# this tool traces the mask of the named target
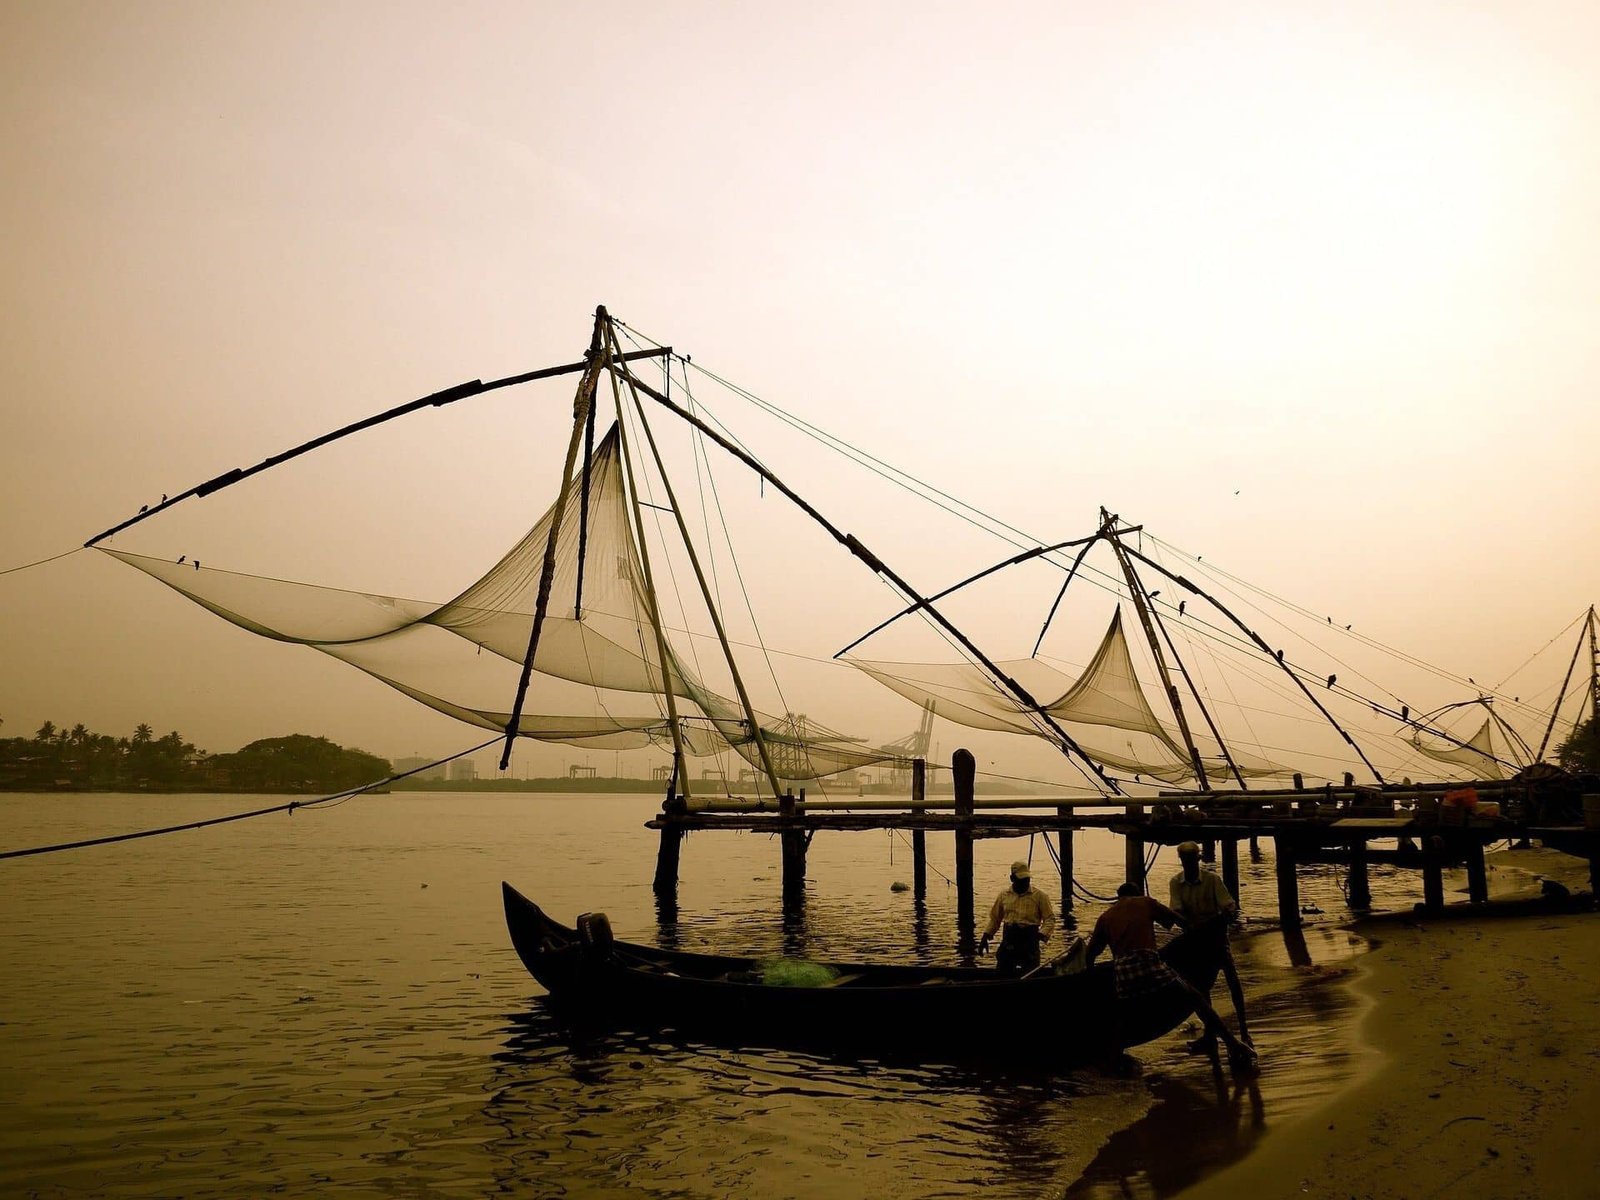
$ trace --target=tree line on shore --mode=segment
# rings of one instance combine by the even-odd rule
[[[175,730],[157,738],[151,725],[140,723],[129,738],[95,733],[80,723],[69,728],[46,720],[32,737],[0,738],[0,789],[19,791],[82,790],[159,790],[305,792],[337,791],[383,779],[391,773],[390,762],[364,751],[341,747],[325,738],[301,734],[257,740],[232,753],[212,754],[198,749]]]

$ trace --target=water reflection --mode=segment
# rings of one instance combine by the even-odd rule
[[[657,1194],[700,1197],[753,1194],[797,1196],[965,1196],[980,1187],[989,1195],[1022,1197],[1065,1188],[1089,1162],[1106,1129],[1124,1126],[1149,1104],[1142,1083],[1085,1073],[1060,1073],[1025,1067],[937,1066],[789,1050],[729,1049],[669,1036],[582,1035],[565,1028],[538,1004],[529,1012],[508,1015],[485,1101],[486,1119],[498,1132],[490,1149],[509,1188],[535,1162],[540,1182],[559,1191],[600,1195],[647,1177]]]
[[[1079,1181],[1067,1190],[1063,1200],[1100,1200],[1104,1198],[1156,1198],[1170,1196],[1246,1155],[1265,1129],[1266,1103],[1258,1080],[1230,1080],[1216,1070],[1208,1087],[1196,1077],[1154,1075],[1147,1081],[1155,1101],[1150,1113],[1142,1120],[1113,1135]]]

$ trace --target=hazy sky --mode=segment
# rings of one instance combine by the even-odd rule
[[[1241,576],[1477,681],[1499,681],[1600,595],[1597,380],[1600,376],[1600,10],[1591,4],[1091,5],[459,4],[88,4],[0,2],[0,217],[6,321],[0,336],[0,570],[66,550],[166,494],[423,393],[576,358],[596,304],[755,392],[1042,539],[1087,533],[1101,503]],[[312,731],[389,756],[460,750],[476,738],[310,651],[255,641],[100,554],[0,577],[0,733],[29,735],[45,718],[125,734],[141,719],[219,751],[260,736]],[[117,545],[249,571],[442,600],[484,570],[548,502],[571,402],[567,384],[465,403],[152,520]],[[775,500],[738,481],[769,533],[744,563],[773,584],[762,632],[772,646],[825,657],[894,608],[862,569],[774,517]],[[850,469],[773,443],[770,461],[826,511],[931,590],[1005,553],[926,509],[882,500]],[[983,623],[995,655],[1026,655],[1040,614]],[[909,730],[915,710],[886,700],[880,716],[847,712],[874,739]],[[708,396],[723,417],[764,447],[754,413]]]

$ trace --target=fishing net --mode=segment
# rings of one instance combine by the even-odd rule
[[[755,728],[741,705],[709,687],[683,660],[664,631],[659,638],[642,560],[631,523],[619,429],[615,425],[595,447],[587,473],[576,471],[563,506],[557,503],[483,576],[442,604],[243,574],[102,548],[105,552],[157,579],[225,620],[264,637],[310,647],[347,663],[416,701],[471,725],[504,730],[530,636],[541,570],[558,508],[553,584],[533,666],[535,674],[518,736],[597,749],[630,749],[673,745],[665,693],[669,686],[676,701],[686,753],[704,756],[731,748],[757,768],[761,763]],[[816,724],[757,712],[755,721],[783,780],[807,780],[897,757]]]
[[[1436,746],[1424,743],[1418,734],[1413,733],[1410,739],[1412,748],[1432,759],[1461,766],[1467,769],[1475,779],[1496,780],[1507,777],[1504,768],[1496,753],[1491,719],[1486,719],[1478,731],[1462,745]]]
[[[765,986],[788,987],[814,987],[825,986],[839,977],[839,971],[828,965],[807,960],[787,958],[764,960],[760,966],[761,981]]]
[[[1103,764],[1172,783],[1195,778],[1189,753],[1151,708],[1137,676],[1118,609],[1088,666],[1076,681],[1040,659],[1002,660],[995,665],[1021,685],[1088,755]],[[970,727],[1055,738],[1049,727],[978,665],[966,663],[907,663],[876,661],[851,657],[847,660],[884,686],[950,720]],[[1214,741],[1195,736],[1208,779],[1221,780],[1233,773]],[[1246,777],[1283,774],[1283,768],[1258,757],[1234,755],[1234,763]],[[1105,728],[1123,731],[1114,743],[1106,737]]]

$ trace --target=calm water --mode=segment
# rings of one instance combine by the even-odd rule
[[[498,883],[505,878],[561,918],[603,908],[621,937],[721,950],[954,961],[955,893],[933,870],[924,910],[889,884],[910,878],[910,848],[885,833],[821,833],[812,846],[805,920],[786,929],[779,912],[778,844],[759,834],[697,834],[685,843],[678,926],[662,930],[649,886],[656,842],[641,826],[657,805],[652,797],[404,793],[127,844],[0,863],[0,1195],[139,1197],[338,1193],[342,1196],[804,1197],[1163,1196],[1246,1151],[1258,1135],[1346,1082],[1358,1066],[1349,993],[1326,981],[1361,945],[1342,930],[1311,930],[1312,968],[1292,968],[1276,937],[1250,938],[1240,951],[1265,1072],[1248,1088],[1218,1080],[1173,1037],[1140,1050],[1143,1075],[993,1073],[725,1049],[623,1035],[575,1046],[548,1017],[504,930]],[[14,848],[235,812],[274,801],[240,796],[0,796],[0,847]],[[1091,831],[1076,843],[1081,881],[1108,894],[1121,874],[1121,842]],[[980,904],[1027,843],[979,841]],[[1243,864],[1246,911],[1271,910],[1271,863]],[[1333,873],[1306,879],[1302,898],[1340,916],[1343,902]],[[1374,871],[1374,892],[1412,900],[1416,883]],[[929,835],[930,866],[950,871],[951,839]],[[1162,881],[1177,869],[1168,852],[1153,872]],[[1039,847],[1040,883],[1057,886]]]

